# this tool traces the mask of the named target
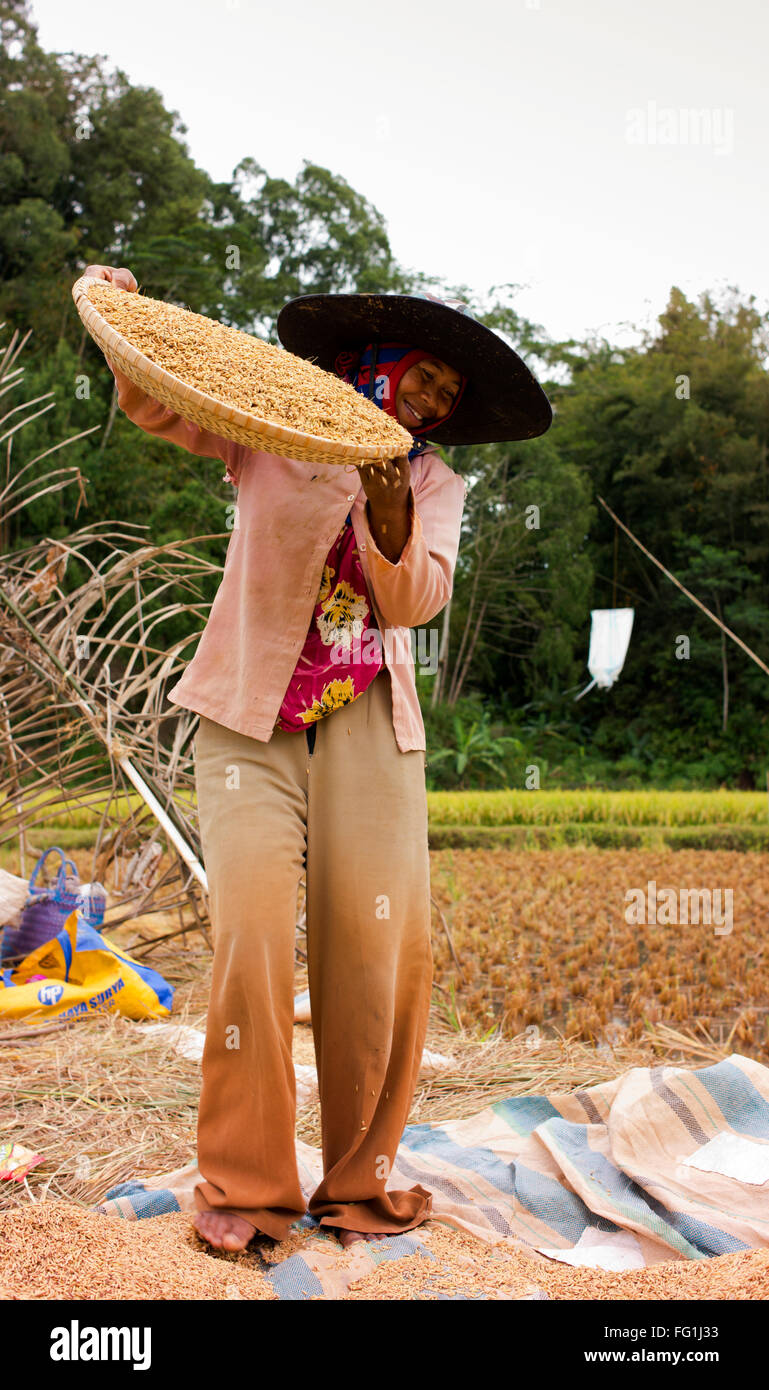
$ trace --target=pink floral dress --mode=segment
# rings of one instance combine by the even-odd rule
[[[285,694],[275,727],[289,731],[304,729],[362,695],[383,666],[382,646],[359,556],[349,513],[327,556],[318,598],[304,646]]]

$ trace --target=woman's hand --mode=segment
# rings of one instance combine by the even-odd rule
[[[83,275],[112,283],[116,288],[135,293],[138,289],[137,281],[130,270],[124,267],[118,268],[99,265],[89,265]]]
[[[408,502],[411,487],[410,464],[407,455],[390,460],[367,462],[357,465],[364,490],[368,500],[367,507],[371,532],[379,550],[390,563],[397,563],[409,537],[411,525]]]
[[[410,462],[406,455],[394,459],[361,463],[357,465],[363,487],[370,504],[370,512],[391,512],[395,514],[402,510],[406,503],[410,487]]]

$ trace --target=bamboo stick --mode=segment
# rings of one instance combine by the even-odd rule
[[[632,533],[608,506],[602,498],[598,495],[598,501],[621,529],[625,532],[634,543],[685,595],[689,599],[743,650],[765,673],[769,676],[769,667],[733,632],[698,599],[658,560],[651,553]]]

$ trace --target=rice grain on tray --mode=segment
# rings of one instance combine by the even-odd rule
[[[414,446],[411,437],[397,420],[331,373],[279,347],[200,314],[140,294],[119,290],[109,283],[95,281],[88,286],[87,297],[108,324],[153,363],[226,406],[235,407],[268,422],[339,443],[381,447],[383,458],[403,455]]]

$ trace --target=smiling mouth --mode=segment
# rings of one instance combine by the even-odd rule
[[[435,417],[431,416],[424,416],[418,413],[411,405],[408,400],[404,400],[404,405],[411,420],[417,425],[423,425],[430,422]]]

